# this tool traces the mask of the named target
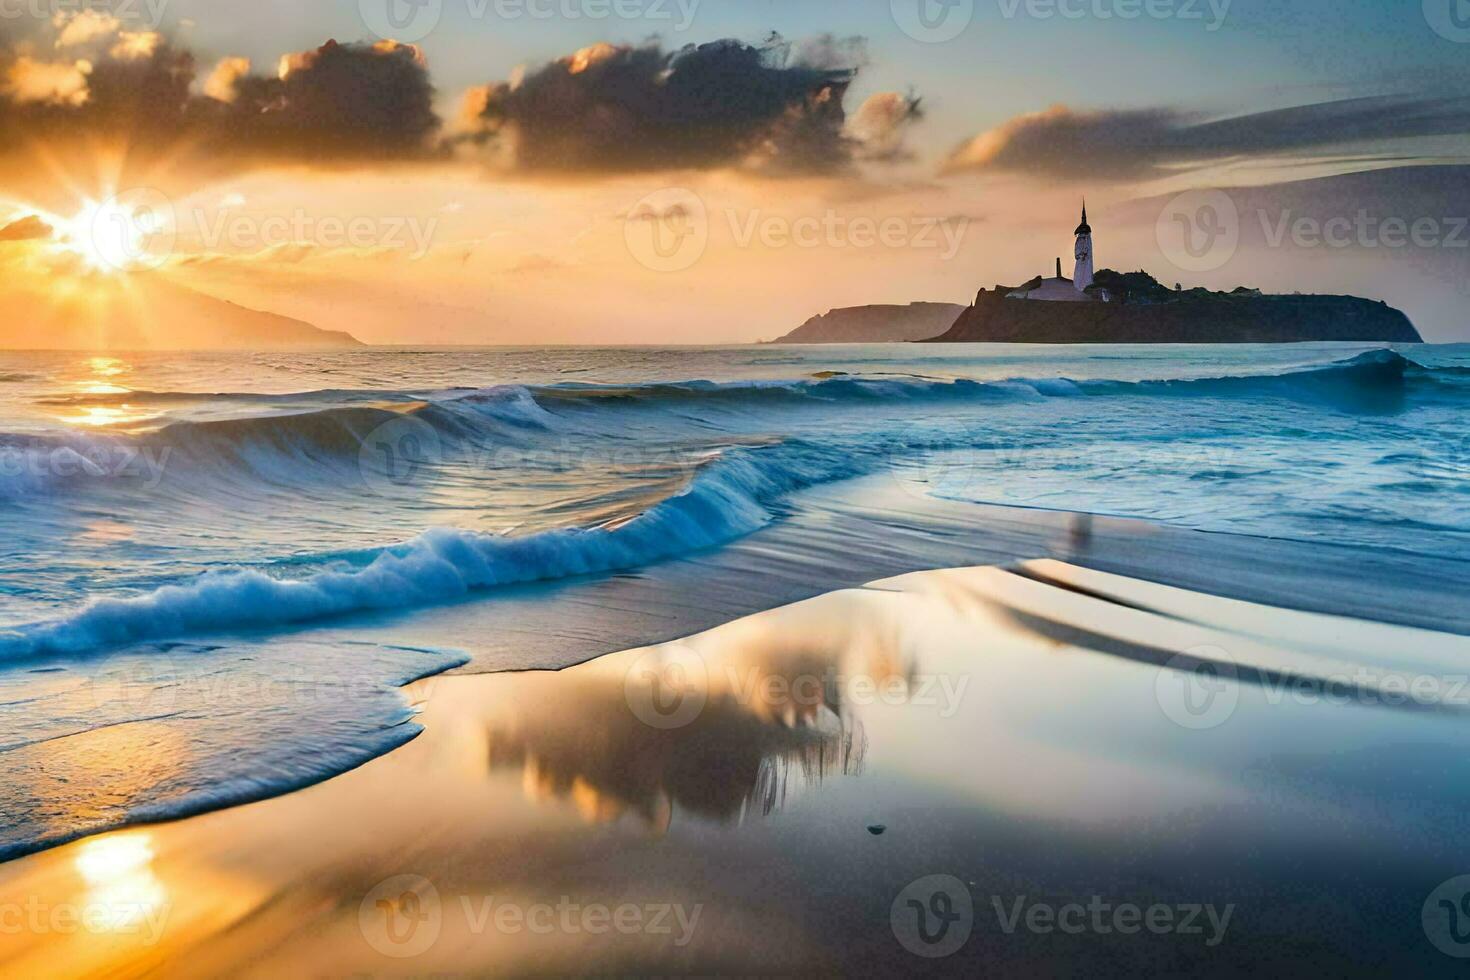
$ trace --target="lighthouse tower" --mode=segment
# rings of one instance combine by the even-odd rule
[[[1082,210],[1081,222],[1074,233],[1076,237],[1074,254],[1076,261],[1073,280],[1074,288],[1081,292],[1093,283],[1094,273],[1094,260],[1091,233],[1084,200]]]

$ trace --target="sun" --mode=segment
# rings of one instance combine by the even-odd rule
[[[133,202],[114,197],[104,201],[86,200],[74,216],[66,222],[70,247],[94,270],[113,273],[153,264],[155,256],[151,247],[154,238],[164,232],[164,222],[158,211],[142,202]]]

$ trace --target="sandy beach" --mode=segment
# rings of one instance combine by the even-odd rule
[[[408,687],[423,735],[360,768],[283,797],[168,823],[128,828],[23,858],[0,869],[6,903],[0,969],[13,976],[428,975],[448,971],[481,975],[937,972],[941,975],[1286,970],[1306,956],[1340,976],[1432,965],[1440,955],[1422,908],[1438,884],[1462,872],[1467,697],[1444,679],[1470,654],[1470,638],[1277,609],[1045,561],[903,575],[750,616],[682,640],[607,656],[565,670],[427,678]]]

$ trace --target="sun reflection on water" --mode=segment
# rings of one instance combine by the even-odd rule
[[[99,377],[112,377],[127,373],[131,370],[131,366],[120,358],[104,356],[95,356],[89,358],[87,363],[93,375]]]
[[[98,931],[133,932],[140,921],[154,918],[167,904],[168,891],[152,869],[154,853],[150,835],[145,832],[130,832],[90,839],[79,846],[75,860],[76,869],[88,885],[86,907],[97,910],[93,920]]]
[[[78,365],[79,374],[70,384],[82,396],[126,396],[133,390],[113,380],[132,372],[132,365],[122,358],[110,356],[89,356]],[[60,416],[60,420],[71,425],[89,428],[125,428],[153,418],[154,413],[136,407],[126,402],[118,403],[79,406],[73,413]]]

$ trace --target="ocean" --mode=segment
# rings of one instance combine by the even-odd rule
[[[553,624],[573,621],[578,583],[647,577],[670,562],[711,561],[745,547],[722,571],[721,586],[758,593],[763,580],[794,577],[795,552],[831,554],[832,583],[865,555],[886,554],[884,572],[936,567],[985,555],[984,526],[963,516],[972,505],[1130,517],[1163,526],[1336,549],[1425,574],[1470,554],[1470,346],[1313,345],[1144,348],[880,345],[801,347],[378,349],[315,353],[0,353],[0,696],[9,720],[0,742],[0,858],[109,826],[188,813],[293,789],[360,764],[418,733],[399,685],[452,668],[516,670],[575,661]],[[582,653],[665,639],[677,622],[623,617],[618,645],[600,649],[593,629]],[[802,539],[767,537],[782,528],[802,528]]]

